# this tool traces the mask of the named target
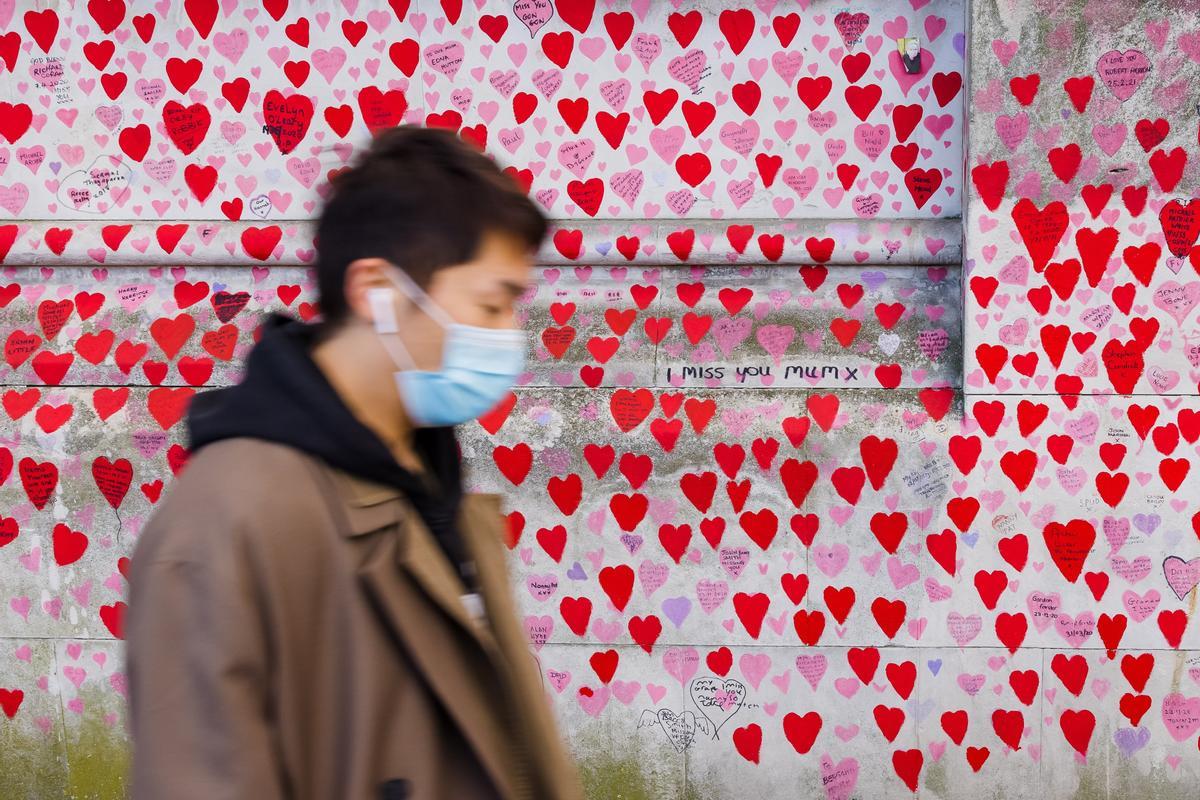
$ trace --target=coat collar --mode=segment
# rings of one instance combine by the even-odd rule
[[[395,525],[398,535],[379,538],[360,561],[357,573],[385,623],[455,720],[506,797],[514,795],[511,771],[510,734],[504,722],[503,683],[491,683],[507,673],[510,667],[493,632],[473,620],[460,598],[467,590],[435,540],[399,490],[335,470],[330,470],[344,517],[343,535],[355,538]],[[500,537],[498,527],[478,525],[480,510],[499,515],[499,498],[495,495],[464,494],[460,511],[460,532],[480,570],[481,593],[485,604],[492,612],[511,609],[511,601],[500,593],[508,591],[501,549],[490,547],[485,537]]]

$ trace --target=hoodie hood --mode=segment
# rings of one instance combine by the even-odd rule
[[[193,397],[186,420],[189,449],[194,452],[213,442],[236,437],[250,437],[287,445],[319,458],[334,468],[402,490],[459,571],[463,572],[465,552],[454,525],[462,492],[460,458],[452,427],[416,428],[413,445],[430,470],[436,488],[400,465],[380,438],[352,414],[310,355],[320,328],[274,312],[264,317],[261,338],[249,354],[241,384],[200,393]]]

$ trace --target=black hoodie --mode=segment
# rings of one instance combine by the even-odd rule
[[[459,451],[452,427],[416,428],[413,445],[426,464],[436,488],[401,466],[380,438],[352,414],[310,355],[319,328],[274,312],[264,318],[261,339],[248,356],[243,381],[234,386],[199,393],[193,398],[187,417],[189,448],[193,452],[212,442],[235,437],[251,437],[287,445],[315,456],[337,469],[401,489],[472,591],[475,587],[467,555],[455,523],[462,492]]]

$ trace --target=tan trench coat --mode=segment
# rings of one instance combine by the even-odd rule
[[[423,523],[397,490],[345,474],[293,448],[241,437],[217,442],[196,453],[141,533],[131,561],[126,633],[133,757],[132,800],[363,800],[511,798],[579,800],[583,795],[574,763],[556,728],[541,672],[518,620],[508,580],[497,495],[467,496],[459,527],[476,562],[489,624],[479,626],[463,606],[461,581]]]

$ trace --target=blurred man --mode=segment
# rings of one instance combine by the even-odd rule
[[[317,227],[320,325],[307,325],[278,314],[267,318],[240,385],[197,395],[189,412],[190,460],[142,532],[131,560],[127,640],[133,749],[132,798],[139,800],[363,800],[583,797],[576,769],[561,739],[509,590],[498,497],[463,494],[454,425],[475,419],[505,398],[524,365],[526,339],[517,326],[515,302],[525,292],[548,222],[526,194],[483,154],[447,131],[403,127],[381,132],[358,164],[337,177]]]

